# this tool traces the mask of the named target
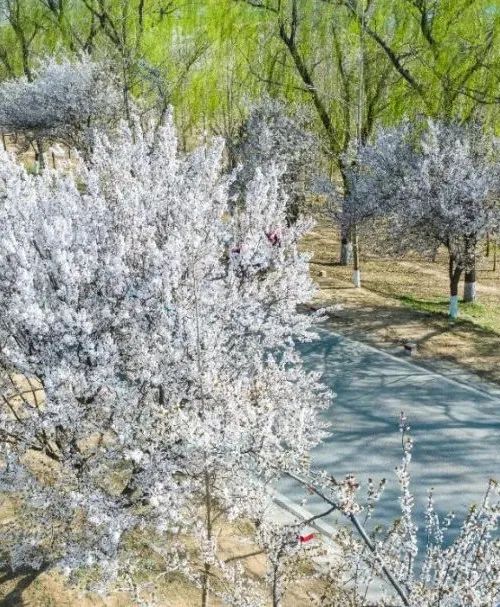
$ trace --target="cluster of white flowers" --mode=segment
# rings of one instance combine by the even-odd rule
[[[318,139],[302,125],[304,117],[295,118],[286,114],[284,105],[275,100],[269,99],[253,108],[240,130],[238,139],[229,143],[235,162],[240,164],[236,185],[242,188],[253,179],[256,168],[277,165],[281,167],[279,182],[280,187],[288,198],[287,217],[289,223],[296,221],[299,215],[304,209],[305,198],[311,176],[317,171],[317,163],[320,153],[320,144]]]
[[[305,372],[294,349],[294,339],[310,339],[312,319],[296,312],[297,303],[308,301],[313,291],[306,258],[296,246],[309,225],[303,221],[287,226],[279,171],[271,165],[247,184],[242,205],[232,211],[228,193],[232,177],[223,174],[223,144],[219,142],[185,156],[178,154],[175,132],[170,119],[161,129],[149,132],[123,126],[116,140],[98,136],[91,159],[73,174],[47,170],[33,177],[4,152],[0,159],[0,259],[1,359],[10,376],[20,372],[42,385],[44,400],[38,404],[17,403],[15,390],[0,407],[1,491],[25,502],[24,511],[39,522],[30,529],[17,524],[0,530],[2,562],[13,566],[57,562],[71,569],[88,563],[115,562],[124,532],[151,522],[161,531],[190,528],[196,536],[201,504],[205,566],[210,566],[216,546],[210,523],[215,511],[230,518],[245,515],[258,520],[268,498],[264,486],[286,468],[295,468],[324,433],[317,415],[330,399],[315,375]],[[54,464],[50,484],[37,472],[35,454]]]
[[[95,63],[84,54],[79,60],[72,61],[65,58],[58,61],[53,57],[49,57],[42,61],[34,74],[33,80],[29,81],[25,76],[3,82],[0,87],[0,130],[5,133],[24,134],[32,138],[39,138],[45,141],[60,141],[81,149],[89,147],[92,128],[108,128],[111,121],[116,123],[116,118],[122,114],[121,109],[123,104],[114,74],[103,65]]]
[[[402,464],[395,469],[400,486],[400,516],[388,527],[372,524],[372,532],[368,532],[368,525],[386,484],[384,480],[377,486],[370,480],[368,484],[367,504],[361,504],[361,497],[357,496],[356,506],[344,505],[344,485],[323,472],[312,476],[310,481],[313,492],[329,505],[333,505],[352,521],[356,535],[341,527],[334,537],[341,556],[342,565],[338,564],[340,554],[332,552],[323,580],[328,588],[314,604],[323,607],[333,607],[339,592],[344,592],[345,604],[357,607],[364,604],[362,597],[377,596],[380,605],[399,605],[411,607],[455,606],[496,607],[500,592],[500,541],[498,537],[498,526],[500,514],[500,496],[497,482],[491,481],[480,504],[471,507],[458,531],[450,529],[454,516],[451,512],[442,518],[436,511],[433,494],[429,493],[425,516],[425,529],[419,535],[415,517],[415,502],[411,487],[411,465],[412,444],[407,417],[402,412],[400,420],[400,430],[402,434]]]

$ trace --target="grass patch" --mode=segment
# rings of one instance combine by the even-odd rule
[[[500,324],[498,314],[498,309],[494,306],[486,305],[479,302],[465,303],[460,301],[459,306],[459,317],[456,322],[468,322],[488,331],[496,332],[500,332]],[[448,310],[449,302],[447,298],[438,297],[429,299],[421,299],[412,295],[405,294],[400,296],[392,296],[405,306],[419,312],[430,314],[436,314],[441,316],[448,317]]]
[[[410,295],[393,296],[394,298],[398,300],[404,305],[414,310],[421,312],[435,314],[448,315],[448,299],[439,298],[423,300]]]

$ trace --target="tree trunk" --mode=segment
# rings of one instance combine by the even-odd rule
[[[467,259],[466,270],[464,280],[464,286],[463,301],[468,303],[470,302],[474,302],[476,298],[476,239],[466,239],[467,247]]]
[[[284,546],[283,543],[278,550],[274,558],[273,566],[272,585],[272,607],[281,607],[283,594],[282,577],[283,573],[282,568],[282,559],[284,555],[283,550]]]
[[[43,144],[41,140],[37,138],[36,142],[36,146],[35,161],[38,165],[38,171],[42,171],[45,167],[45,163],[43,149]]]
[[[204,473],[205,483],[205,509],[207,540],[210,542],[212,538],[212,502],[210,476],[207,469]],[[202,607],[208,607],[209,603],[210,576],[211,572],[211,567],[210,563],[204,563],[204,566],[202,578],[202,599],[201,603]]]
[[[356,226],[353,226],[352,233],[352,246],[353,268],[352,279],[353,283],[356,288],[361,288],[361,274],[359,262],[359,247],[357,231]]]
[[[350,230],[341,227],[341,248],[339,262],[340,266],[346,266],[350,265],[353,261],[353,245]]]
[[[289,226],[294,225],[297,221],[301,212],[303,213],[305,209],[306,199],[306,177],[303,167],[297,175],[297,180],[295,187],[291,188],[291,192],[288,199],[286,208],[287,222]]]
[[[458,317],[458,288],[463,268],[459,265],[457,265],[454,257],[451,253],[449,256],[449,270],[450,290],[449,313],[449,317],[454,320]]]
[[[272,607],[280,607],[280,600],[278,586],[278,574],[279,576],[277,569],[279,568],[275,565],[273,573],[272,590]]]
[[[294,225],[297,221],[301,211],[304,207],[305,201],[305,197],[299,194],[292,194],[289,198],[286,208],[286,217],[287,225],[290,226]]]
[[[476,272],[474,267],[474,269],[466,271],[464,277],[464,282],[463,301],[467,303],[476,301]]]

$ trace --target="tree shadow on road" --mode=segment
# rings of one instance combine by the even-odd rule
[[[402,345],[407,341],[412,341],[417,344],[419,355],[415,362],[431,363],[437,358],[457,364],[492,382],[500,383],[500,337],[497,333],[483,329],[466,319],[451,323],[444,314],[419,311],[402,306],[351,302],[349,305],[328,313],[329,320],[328,327],[355,339],[383,347]]]

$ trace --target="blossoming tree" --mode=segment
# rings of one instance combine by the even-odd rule
[[[0,130],[4,133],[24,134],[29,141],[38,142],[37,157],[43,167],[43,148],[45,143],[56,141],[76,147],[81,151],[88,149],[91,142],[92,128],[106,128],[111,121],[116,123],[121,114],[122,103],[116,82],[116,76],[102,65],[92,61],[84,54],[80,59],[72,61],[66,58],[59,61],[52,57],[43,60],[30,80],[25,76],[3,82],[0,86]]]
[[[202,604],[206,606],[217,561],[215,526],[220,519],[244,516],[259,522],[268,499],[265,487],[284,469],[300,467],[324,432],[318,414],[329,398],[314,376],[304,371],[293,347],[294,340],[310,337],[311,319],[297,313],[295,305],[310,298],[312,291],[305,255],[298,253],[297,242],[309,225],[300,221],[288,227],[285,214],[286,200],[280,193],[278,170],[269,165],[265,174],[258,170],[246,189],[242,206],[231,214],[228,193],[231,177],[224,176],[221,142],[182,157],[177,151],[174,129],[170,121],[155,133],[123,127],[116,141],[97,136],[92,157],[72,175],[49,170],[33,177],[4,152],[0,161],[1,222],[0,261],[1,357],[12,389],[20,372],[39,388],[37,402],[28,401],[19,387],[6,394],[0,411],[1,473],[0,491],[24,502],[24,520],[1,529],[1,561],[11,566],[56,564],[71,569],[99,562],[117,573],[123,537],[131,530],[151,525],[171,538],[181,528],[199,538],[199,566],[190,566],[175,553],[175,539],[165,540],[162,552],[172,568],[183,568],[202,589]],[[36,463],[50,462],[49,481]]]
[[[402,464],[396,468],[396,476],[400,486],[399,504],[400,516],[389,525],[378,525],[373,521],[377,503],[386,487],[385,478],[378,485],[369,479],[366,498],[361,497],[360,485],[352,475],[340,482],[322,473],[313,475],[307,482],[308,489],[330,507],[343,513],[350,521],[355,534],[341,527],[334,536],[342,559],[331,558],[325,573],[326,587],[319,597],[312,597],[312,604],[318,607],[332,607],[341,603],[354,607],[366,604],[366,597],[378,597],[369,604],[419,607],[469,605],[473,607],[487,606],[493,607],[497,604],[500,588],[498,569],[500,562],[500,543],[498,539],[498,527],[500,512],[500,498],[498,482],[490,480],[484,495],[477,504],[471,506],[457,529],[451,529],[454,513],[441,515],[437,508],[434,492],[430,490],[425,508],[425,527],[419,531],[415,516],[418,506],[412,491],[411,466],[413,445],[407,416],[402,411],[400,421]],[[385,581],[384,587],[373,583],[381,578]]]
[[[253,108],[240,130],[239,136],[236,141],[230,143],[234,162],[241,165],[236,184],[244,188],[246,183],[252,180],[256,168],[275,164],[281,166],[279,184],[288,199],[287,210],[288,223],[294,223],[303,210],[308,183],[316,171],[319,157],[319,140],[304,128],[300,120],[290,117],[285,111],[284,105],[274,100],[267,100]]]
[[[475,290],[474,270],[477,243],[488,233],[498,229],[500,215],[497,200],[499,185],[498,163],[492,162],[495,152],[482,136],[478,127],[432,122],[422,129],[413,129],[406,125],[380,133],[377,139],[360,150],[358,159],[351,173],[352,188],[346,206],[358,220],[381,218],[385,227],[382,240],[386,249],[399,253],[411,250],[433,255],[440,246],[447,248],[449,259],[450,302],[449,316],[456,319],[458,312],[458,285],[464,271],[469,279],[465,289],[465,299],[470,301]]]

